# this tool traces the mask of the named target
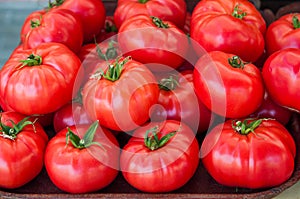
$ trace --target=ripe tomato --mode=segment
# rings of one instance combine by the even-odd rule
[[[42,43],[49,42],[56,42],[64,44],[70,48],[73,52],[77,53],[80,49],[83,43],[83,36],[82,25],[79,18],[72,11],[64,9],[58,10],[52,10],[48,12],[41,11],[39,15],[35,12],[28,16],[23,25],[21,32],[21,37],[23,44],[24,49],[30,49],[36,47]]]
[[[78,90],[78,85],[75,85],[76,78],[81,79],[80,67],[81,63],[78,57],[68,48],[65,45],[57,43],[42,43],[36,48],[25,50],[16,50],[11,56],[0,71],[0,102],[1,106],[10,108],[25,115],[40,114],[46,114],[51,113],[57,110],[72,99],[72,92]]]
[[[194,133],[187,125],[178,121],[171,120],[167,120],[161,123],[149,123],[135,130],[132,137],[124,147],[121,154],[120,165],[122,173],[127,182],[134,187],[139,190],[147,192],[167,192],[175,190],[187,183],[194,174],[199,164],[199,145]]]
[[[55,0],[51,2],[49,6],[51,10],[56,9],[65,9],[73,11],[74,13],[78,15],[81,21],[83,30],[84,39],[84,43],[89,43],[87,42],[93,41],[94,37],[99,33],[104,26],[106,15],[106,10],[102,1],[100,0],[83,0],[85,1],[79,0]]]
[[[64,191],[72,193],[84,193],[96,191],[105,187],[111,183],[116,177],[118,173],[120,150],[118,142],[112,133],[106,129],[102,128],[98,128],[98,120],[91,125],[80,125],[72,126],[59,132],[48,143],[45,154],[45,166],[50,179],[58,188]]]
[[[264,36],[266,29],[266,24],[264,19],[260,13],[250,1],[246,0],[201,0],[196,6],[193,11],[191,21],[191,38],[198,42],[199,45],[209,52],[218,50],[237,55],[241,57],[245,61],[255,62],[263,53],[264,49]]]
[[[157,103],[159,93],[159,89],[154,76],[150,70],[144,65],[128,57],[120,57],[105,64],[105,68],[103,71],[103,66],[99,68],[99,71],[95,70],[95,72],[83,87],[82,95],[83,97],[83,105],[92,120],[99,120],[103,126],[116,131],[129,131],[134,129],[146,122],[149,118],[149,111],[152,106]]]
[[[200,58],[196,64],[194,72],[194,84],[196,92],[199,98],[203,103],[207,107],[213,112],[228,118],[238,118],[245,117],[257,110],[263,101],[264,93],[264,85],[260,70],[254,64],[243,62],[238,56],[219,51],[212,51]]]
[[[188,42],[188,38],[183,31],[176,27],[173,22],[167,21],[163,21],[159,18],[141,14],[126,20],[119,29],[118,40],[119,45],[122,52],[126,55],[130,55],[134,59],[145,64],[153,71],[169,71],[177,68],[184,62],[184,58],[186,55],[189,43]]]
[[[275,120],[252,120],[229,120],[216,126],[205,138],[201,147],[201,156],[203,164],[211,176],[220,184],[228,186],[250,188],[265,188],[279,185],[289,179],[294,170],[294,160],[296,153],[296,146],[293,138],[284,126]]]
[[[300,62],[299,58],[300,54],[300,49],[292,48],[288,48],[277,51],[270,56],[269,56],[264,65],[262,70],[262,74],[265,84],[267,90],[272,100],[280,105],[299,112],[300,110],[300,103],[299,105],[300,97],[300,91],[299,87],[300,81]]]
[[[276,51],[281,49],[290,48],[300,48],[300,23],[299,19],[300,15],[299,13],[289,13],[291,14],[286,14],[273,22],[268,27],[266,34],[266,48],[269,55],[270,55]]]
[[[183,0],[118,0],[118,3],[114,13],[114,18],[117,28],[120,28],[123,22],[132,17],[140,14],[144,14],[150,16],[155,16],[162,19],[162,20],[171,21],[179,28],[183,28],[184,27],[187,8],[186,2]]]
[[[37,122],[30,119],[24,115],[16,112],[8,111],[10,112],[1,112],[0,115],[0,173],[1,177],[0,180],[0,187],[5,188],[12,189],[20,187],[31,181],[33,179],[39,174],[43,167],[43,160],[45,148],[48,141],[48,137],[41,125]]]
[[[209,126],[213,119],[213,116],[210,110],[207,109],[197,97],[194,90],[193,81],[193,70],[186,70],[179,73],[175,72],[167,75],[164,72],[164,75],[158,79],[159,86],[160,90],[158,101],[159,106],[155,106],[151,112],[151,121],[162,121],[166,119],[170,120],[174,120],[181,121],[186,124],[195,132],[203,132],[207,130]]]

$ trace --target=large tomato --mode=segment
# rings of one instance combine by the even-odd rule
[[[264,65],[262,71],[263,78],[267,89],[270,96],[275,102],[282,106],[289,108],[293,110],[300,111],[300,91],[299,87],[300,83],[300,62],[299,58],[300,54],[300,49],[294,48],[288,48],[277,51],[269,56]]]
[[[16,112],[9,111],[0,113],[0,175],[2,176],[0,179],[0,187],[5,188],[12,189],[20,187],[24,185],[33,179],[39,174],[42,169],[44,164],[43,160],[44,154],[48,140],[48,137],[41,125],[36,121],[33,120],[26,116]]]
[[[191,21],[191,38],[198,42],[198,44],[208,52],[218,50],[238,55],[244,60],[254,62],[263,54],[264,48],[264,36],[266,29],[266,24],[264,19],[260,13],[250,1],[246,0],[201,0],[196,6],[193,11]]]
[[[114,13],[114,18],[117,28],[120,28],[123,22],[132,17],[140,14],[144,14],[150,16],[155,16],[162,19],[162,20],[171,21],[179,28],[183,28],[185,24],[186,13],[187,11],[187,6],[185,0],[118,0],[118,3]]]
[[[294,160],[296,153],[296,146],[293,138],[284,126],[275,120],[271,119],[267,120],[262,119],[258,120],[229,120],[216,126],[205,138],[201,147],[201,156],[203,164],[212,177],[219,183],[226,186],[250,188],[265,188],[279,185],[289,179],[294,170]]]
[[[50,7],[52,11],[54,8],[59,9],[67,9],[72,11],[79,16],[80,19],[82,24],[84,38],[84,42],[86,43],[92,41],[93,41],[94,37],[99,33],[104,26],[105,22],[106,14],[106,10],[102,1],[100,0],[53,0],[55,1],[51,1],[49,7]]]
[[[299,13],[291,13],[283,16],[276,20],[268,26],[268,28],[266,34],[266,48],[269,55],[270,55],[276,51],[279,50],[286,48],[300,48],[300,23],[299,19],[300,15]]]
[[[60,9],[58,10],[51,10],[51,12],[39,11],[34,12],[30,15],[26,19],[21,30],[21,37],[23,44],[24,49],[30,48],[34,48],[42,43],[49,42],[55,42],[62,43],[69,47],[73,52],[77,53],[80,49],[83,43],[83,36],[82,25],[79,18],[72,11],[64,9]]]
[[[78,86],[75,85],[75,81],[77,77],[80,79],[80,70],[81,63],[79,59],[69,48],[62,44],[58,43],[42,43],[36,48],[25,50],[16,50],[11,56],[0,71],[0,102],[1,106],[6,107],[26,115],[51,113],[57,110],[72,99],[73,90],[75,92]]]
[[[129,131],[134,129],[146,122],[149,118],[149,111],[152,106],[157,103],[159,93],[159,89],[154,76],[150,70],[144,65],[128,57],[118,57],[117,59],[109,62],[104,69],[101,66],[98,71],[97,68],[92,76],[83,87],[82,95],[83,97],[83,105],[91,119],[95,120],[98,119],[102,125],[110,129],[118,131]]]
[[[121,51],[126,55],[130,55],[134,59],[145,64],[153,71],[169,71],[179,67],[183,63],[186,56],[187,51],[189,43],[188,42],[188,38],[183,31],[176,27],[172,22],[168,21],[164,21],[156,17],[141,14],[134,17],[128,19],[123,23],[119,29],[118,40]]]
[[[119,162],[120,150],[118,142],[112,133],[106,129],[102,128],[98,128],[98,120],[91,125],[80,125],[72,126],[59,132],[48,143],[45,154],[45,166],[50,179],[58,188],[64,191],[72,193],[84,193],[96,191],[105,187],[111,183],[116,177],[119,171]]]
[[[253,64],[242,61],[238,56],[219,51],[213,51],[201,57],[196,64],[194,72],[194,84],[196,92],[201,101],[213,112],[228,118],[238,118],[245,117],[257,110],[263,101],[264,95],[264,85],[260,70]]]
[[[124,177],[128,183],[139,190],[147,192],[167,192],[175,190],[187,183],[194,174],[198,166],[199,160],[199,145],[194,133],[188,126],[178,121],[171,120],[167,120],[161,123],[149,123],[135,130],[132,137],[124,147],[121,154],[120,163],[121,170]]]
[[[179,73],[176,72],[165,74],[158,78],[158,80],[160,91],[158,102],[160,106],[156,106],[152,109],[151,113],[151,120],[160,121],[167,119],[172,120],[176,120],[181,121],[188,125],[190,128],[196,132],[203,132],[207,130],[209,126],[213,119],[213,116],[210,110],[207,109],[197,97],[194,89],[193,80],[193,70],[186,70]]]

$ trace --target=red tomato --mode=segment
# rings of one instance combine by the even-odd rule
[[[175,190],[181,187],[189,181],[194,174],[199,164],[199,145],[194,133],[188,126],[178,121],[171,120],[167,120],[162,123],[150,123],[134,131],[132,137],[124,147],[121,154],[120,163],[121,170],[124,177],[127,182],[138,190],[148,192],[167,192]]]
[[[98,119],[103,126],[116,131],[129,131],[134,129],[146,122],[149,118],[149,111],[152,106],[157,103],[159,91],[155,78],[151,71],[144,65],[127,57],[126,58],[122,57],[108,63],[103,71],[101,66],[99,71],[95,70],[95,72],[83,88],[82,94],[83,98],[83,105],[91,119],[94,120]]]
[[[72,92],[78,90],[78,85],[75,85],[76,78],[81,79],[81,74],[79,71],[81,63],[78,57],[68,48],[65,45],[57,43],[43,43],[33,49],[15,51],[4,65],[0,72],[0,102],[1,106],[8,107],[16,111],[26,115],[39,114],[47,114],[57,110],[72,99]]]
[[[262,74],[265,84],[267,90],[272,100],[280,105],[296,111],[300,111],[300,91],[299,87],[300,83],[300,62],[299,58],[300,54],[300,49],[292,48],[288,48],[286,49],[280,50],[276,52],[269,56],[264,65],[262,70]]]
[[[245,117],[257,110],[263,101],[264,93],[264,85],[260,70],[254,64],[243,62],[238,56],[218,51],[213,51],[201,57],[196,64],[194,72],[194,84],[197,95],[206,107],[208,107],[211,111],[228,118],[238,118]]]
[[[84,39],[84,43],[89,43],[87,42],[93,41],[94,37],[99,33],[104,26],[106,15],[106,10],[102,1],[100,0],[83,0],[85,1],[79,0],[53,0],[55,1],[51,1],[50,6],[52,11],[54,7],[60,9],[67,9],[72,11],[78,15],[81,20],[83,31]]]
[[[210,110],[207,109],[197,97],[194,90],[193,81],[193,70],[187,70],[180,73],[174,72],[171,74],[168,73],[168,76],[165,74],[160,78],[158,80],[160,91],[158,102],[160,106],[156,106],[151,112],[151,121],[162,121],[166,119],[171,120],[176,120],[181,121],[186,124],[195,132],[203,132],[207,130],[209,126],[213,119],[213,116]]]
[[[250,1],[246,0],[201,0],[196,6],[193,11],[191,21],[191,38],[198,42],[198,44],[208,52],[218,50],[238,55],[244,60],[254,62],[263,54],[264,48],[264,36],[266,29],[266,24],[264,19],[260,13]]]
[[[64,44],[70,48],[73,52],[77,53],[80,49],[83,43],[83,38],[82,25],[79,18],[72,11],[64,9],[60,9],[58,10],[53,10],[47,12],[43,11],[38,11],[39,15],[35,12],[28,16],[23,25],[21,32],[21,36],[23,43],[24,49],[30,49],[36,47],[42,43],[49,42],[55,42]]]
[[[281,124],[286,125],[288,124],[292,115],[292,111],[275,103],[265,91],[264,100],[260,107],[254,113],[250,115],[250,117],[267,118],[273,118],[280,122]]]
[[[249,188],[253,189],[271,187],[279,185],[288,180],[294,170],[294,160],[296,153],[296,147],[293,138],[284,126],[275,120],[245,120],[241,121],[233,120],[229,120],[216,126],[205,138],[201,147],[202,161],[209,174],[220,184],[228,186]]]
[[[126,55],[130,55],[134,59],[145,64],[153,71],[169,71],[178,68],[184,61],[187,51],[189,43],[188,42],[188,38],[183,31],[176,27],[173,22],[167,21],[163,21],[156,17],[151,17],[147,15],[137,15],[125,21],[119,29],[118,40],[121,51]]]
[[[2,112],[0,116],[0,174],[2,177],[0,179],[0,187],[5,188],[12,189],[20,187],[26,184],[35,178],[41,171],[43,167],[43,160],[45,148],[48,141],[48,137],[42,127],[39,123],[28,118],[26,116],[16,112]]]
[[[276,20],[268,26],[268,28],[266,34],[266,48],[269,55],[270,55],[276,51],[281,49],[290,48],[300,48],[300,23],[299,19],[300,15],[299,13],[291,13],[283,16]]]
[[[144,14],[150,16],[155,16],[164,20],[168,21],[172,21],[177,27],[182,28],[184,27],[187,8],[186,2],[183,0],[118,0],[118,3],[114,13],[114,18],[117,28],[120,28],[123,22],[132,17],[140,14]]]
[[[118,32],[118,30],[116,26],[114,21],[114,17],[112,16],[106,16],[105,22],[105,26],[101,29],[100,33],[96,36],[96,41],[99,43],[104,41],[109,38],[111,38],[117,34]]]
[[[84,193],[96,191],[105,187],[111,183],[116,177],[118,173],[120,150],[118,142],[111,132],[103,128],[98,128],[98,121],[89,126],[90,125],[78,125],[70,127],[61,131],[50,140],[47,146],[45,154],[45,166],[50,179],[58,188],[64,191],[72,193]]]

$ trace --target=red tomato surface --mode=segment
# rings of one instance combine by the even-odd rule
[[[279,50],[287,48],[300,48],[300,24],[299,20],[300,18],[300,14],[298,13],[289,13],[291,14],[286,14],[273,22],[269,25],[267,30],[265,39],[266,43],[266,48],[269,55],[270,55],[276,51]]]
[[[88,42],[93,41],[94,37],[99,33],[104,26],[105,22],[106,14],[106,10],[102,1],[100,0],[83,0],[85,1],[79,0],[56,0],[52,2],[50,7],[54,7],[60,9],[67,9],[72,11],[76,14],[78,15],[81,20],[83,31],[84,39],[84,43]]]
[[[77,77],[80,80],[82,74],[79,71],[81,63],[78,57],[68,48],[65,45],[57,43],[42,43],[37,47],[32,49],[24,50],[19,49],[14,52],[4,65],[0,72],[0,103],[2,107],[9,107],[16,111],[26,115],[39,114],[46,114],[51,113],[57,110],[72,99],[73,90],[75,93],[78,86],[74,84]],[[23,66],[21,60],[26,60],[27,64]]]
[[[288,48],[286,49],[280,50],[276,52],[269,56],[264,65],[262,70],[262,74],[265,84],[267,90],[272,100],[280,105],[291,109],[300,112],[300,91],[299,87],[300,83],[300,59],[299,61],[300,53],[300,49],[292,48]]]
[[[165,74],[158,78],[159,88],[160,86],[160,92],[158,102],[160,106],[156,106],[152,111],[151,117],[151,121],[162,121],[166,119],[170,120],[174,120],[181,121],[186,124],[195,132],[203,132],[207,130],[209,126],[213,119],[213,116],[210,110],[207,109],[198,98],[195,92],[193,82],[193,70],[186,70],[179,73],[176,72]]]
[[[159,123],[149,123],[135,130],[132,137],[124,147],[121,154],[120,165],[122,173],[127,182],[138,190],[146,192],[167,192],[172,191],[181,187],[189,181],[194,174],[199,164],[199,147],[198,142],[192,130],[187,126],[185,124],[178,121],[170,120],[166,120],[165,122]],[[154,135],[153,133],[157,133],[158,140],[171,132],[176,133],[165,144],[159,148],[152,150],[145,145],[145,137],[150,137]],[[157,132],[153,132],[152,128],[157,128]],[[148,136],[146,131],[150,131]]]
[[[68,131],[67,128],[61,131],[50,140],[47,146],[45,154],[45,166],[50,179],[58,188],[64,191],[72,193],[85,193],[99,190],[110,184],[116,177],[118,173],[120,150],[118,142],[112,133],[106,129],[98,127],[92,141],[96,142],[102,146],[94,144],[83,148],[75,148],[70,141],[66,144],[66,135]],[[69,127],[72,132],[78,136],[82,140],[90,125],[77,125]]]
[[[73,52],[77,53],[80,49],[83,43],[83,36],[82,25],[80,19],[72,11],[65,9],[60,9],[58,10],[53,10],[47,12],[43,11],[36,11],[41,14],[38,14],[35,12],[28,16],[23,25],[21,32],[21,37],[23,44],[24,49],[30,49],[36,47],[42,43],[51,42],[55,42],[64,44],[70,48]]]
[[[244,62],[235,55],[219,51],[212,51],[200,58],[196,64],[194,72],[194,84],[196,92],[199,98],[203,103],[207,107],[213,112],[228,118],[238,118],[245,117],[257,110],[263,101],[264,93],[264,85],[260,70],[253,64]],[[237,57],[236,64],[228,62],[232,59]]]
[[[288,180],[294,170],[294,160],[296,153],[296,147],[293,138],[284,126],[275,120],[270,120],[263,120],[258,126],[247,133],[243,134],[240,127],[234,128],[232,127],[236,125],[237,120],[229,120],[216,126],[205,138],[201,147],[201,156],[203,164],[212,177],[219,183],[226,186],[249,188],[255,189],[258,188],[265,188],[279,185]],[[252,120],[245,123],[249,124]],[[245,129],[249,130],[250,128],[246,127]]]
[[[159,89],[154,76],[150,70],[144,65],[132,59],[122,57],[111,61],[105,65],[104,74],[120,74],[115,78],[110,79],[103,76],[102,72],[103,66],[100,66],[100,71],[95,70],[93,77],[89,79],[83,88],[82,94],[84,107],[92,120],[99,120],[103,126],[116,131],[128,131],[136,128],[146,122],[149,118],[149,111],[152,106],[157,103],[159,93]],[[111,72],[112,69],[116,69],[114,72]],[[117,70],[118,66],[122,70]]]
[[[144,14],[150,16],[154,16],[162,19],[168,21],[172,21],[177,27],[182,28],[184,27],[187,8],[186,2],[183,0],[118,0],[116,8],[114,12],[114,18],[117,28],[120,28],[123,22],[132,17],[140,14]]]
[[[130,55],[134,59],[145,64],[153,71],[169,71],[177,68],[183,63],[186,56],[187,51],[189,43],[188,42],[188,38],[183,31],[176,27],[173,22],[167,21],[162,21],[158,18],[153,18],[147,15],[143,15],[141,14],[126,20],[119,29],[118,40],[119,45],[122,52],[126,55]]]
[[[254,62],[263,54],[265,42],[264,41],[264,36],[266,29],[266,23],[262,16],[252,3],[247,0],[203,0],[198,2],[193,11],[191,21],[191,38],[198,42],[198,44],[208,52],[218,50],[238,55],[245,61],[249,61]]]
[[[13,128],[13,122],[17,125],[20,121],[24,119],[26,116],[16,112],[8,111],[10,112],[1,112],[0,115],[1,120],[0,133],[0,176],[1,174],[0,183],[0,187],[5,188],[11,189],[18,188],[26,184],[35,178],[41,171],[44,165],[43,160],[45,148],[48,141],[48,137],[41,125],[37,122],[35,122],[31,119],[27,120],[34,124],[28,124],[18,130],[18,128]],[[10,132],[13,131],[13,134],[9,134],[4,130],[3,125],[9,126]],[[17,126],[21,127],[22,125]]]

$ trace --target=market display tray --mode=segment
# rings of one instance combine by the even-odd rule
[[[0,189],[0,198],[51,198],[55,199],[62,198],[160,198],[164,197],[169,198],[226,198],[272,198],[276,196],[299,181],[300,177],[300,114],[294,113],[287,127],[294,138],[297,146],[297,153],[295,161],[295,168],[291,177],[284,183],[279,186],[265,189],[249,189],[229,187],[218,184],[207,172],[200,161],[198,168],[195,174],[189,182],[178,190],[168,193],[155,194],[143,193],[130,186],[125,180],[120,172],[116,179],[107,187],[94,193],[80,194],[72,194],[66,193],[58,189],[50,180],[45,169],[33,180],[29,183],[17,189]],[[281,6],[286,5],[289,1],[262,1],[262,6],[268,7],[274,11]],[[102,0],[105,4],[108,14],[112,14],[116,5],[116,0]],[[118,134],[117,137],[120,142],[121,146],[129,139],[129,135],[125,134]],[[188,8],[190,11],[197,2],[196,0],[187,0],[188,4]],[[50,137],[54,135],[53,129],[48,126],[47,131]],[[202,134],[197,136],[200,144],[202,142],[204,134]]]

